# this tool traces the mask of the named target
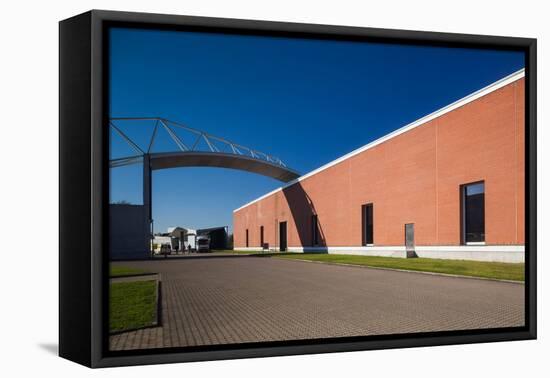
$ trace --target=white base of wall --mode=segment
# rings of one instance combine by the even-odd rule
[[[427,246],[421,246],[414,248],[418,257],[422,257],[440,259],[454,259],[497,262],[514,263],[525,263],[525,250],[524,246],[473,246],[443,246],[439,247]]]
[[[467,260],[514,263],[524,263],[525,249],[523,245],[468,245],[466,246],[415,246],[415,252],[418,257],[441,259]],[[360,246],[358,247],[288,247],[288,252],[313,252],[335,254],[342,254],[406,258],[406,251],[404,246]],[[241,247],[234,250],[243,251],[261,251],[261,247]],[[277,247],[269,249],[272,251],[278,251]]]

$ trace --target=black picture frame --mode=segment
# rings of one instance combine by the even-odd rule
[[[62,21],[59,25],[59,131],[60,183],[59,204],[59,352],[60,356],[89,367],[101,367],[257,357],[473,343],[535,339],[537,334],[536,299],[536,39],[337,26],[259,21],[93,10]],[[108,135],[103,126],[108,122],[108,63],[106,29],[112,26],[135,27],[153,29],[182,30],[340,40],[347,40],[454,47],[485,48],[524,51],[526,59],[526,170],[525,259],[526,327],[399,335],[354,337],[328,340],[275,342],[206,347],[163,349],[121,353],[108,352],[106,340],[108,284],[107,236],[108,232],[107,202],[108,194]]]

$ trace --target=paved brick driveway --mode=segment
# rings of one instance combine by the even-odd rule
[[[161,273],[162,284],[162,326],[110,336],[111,350],[119,350],[284,340],[466,329],[518,326],[524,325],[524,286],[520,284],[430,275],[295,261],[265,257],[237,257],[194,258],[115,263]]]

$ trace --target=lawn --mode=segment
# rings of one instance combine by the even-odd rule
[[[110,276],[111,278],[116,277],[120,277],[136,275],[149,273],[141,269],[127,267],[121,266],[117,266],[111,265],[110,268]]]
[[[263,252],[260,250],[252,251],[248,251],[230,250],[212,250],[212,252],[217,253],[223,253],[240,254],[245,255],[258,254]]]
[[[157,304],[157,282],[152,280],[143,281],[111,283],[110,288],[110,306],[109,310],[110,332],[116,332],[142,328],[148,326],[154,325],[156,320]]]
[[[502,263],[459,260],[451,260],[420,258],[411,258],[409,259],[401,258],[366,256],[311,253],[295,253],[289,254],[274,255],[280,258],[304,260],[331,263],[341,263],[386,268],[399,269],[440,273],[487,278],[520,281],[524,281],[525,271],[525,267],[523,263]]]

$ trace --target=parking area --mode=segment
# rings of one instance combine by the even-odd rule
[[[287,260],[270,257],[238,256],[231,257],[215,256],[210,258],[188,259],[158,259],[151,261],[117,262],[112,263],[159,273],[162,281],[162,297],[161,326],[110,336],[110,350],[175,347],[352,336],[524,326],[524,284],[394,271]]]

